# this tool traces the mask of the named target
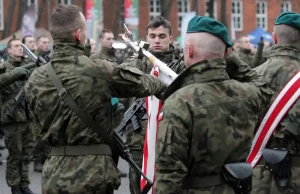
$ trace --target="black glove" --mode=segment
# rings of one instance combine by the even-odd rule
[[[84,52],[87,57],[90,57],[91,51],[90,39],[87,39],[87,41],[84,48]]]
[[[29,75],[30,73],[31,72],[23,67],[17,67],[15,68],[11,71],[9,72],[13,75],[13,79],[18,80],[23,80],[27,78]]]

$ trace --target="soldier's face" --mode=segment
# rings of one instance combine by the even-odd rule
[[[41,37],[38,41],[37,46],[38,49],[44,52],[50,51],[49,50],[49,39],[45,37]]]
[[[239,43],[239,47],[245,49],[250,49],[251,47],[250,39],[247,37],[245,37],[241,39]]]
[[[25,40],[25,44],[31,51],[34,50],[35,50],[35,41],[34,37],[27,37]]]
[[[150,49],[155,52],[163,52],[167,51],[172,40],[172,36],[169,33],[169,29],[162,26],[157,27],[159,28],[152,28],[154,29],[149,28],[148,31],[147,38],[146,36],[147,41],[150,45]]]
[[[114,37],[113,33],[104,33],[103,36],[103,38],[100,38],[100,42],[103,47],[112,48],[113,43],[114,39]]]
[[[11,42],[11,47],[7,49],[8,52],[11,57],[15,58],[19,58],[23,56],[23,51],[22,44],[20,40],[16,40]]]

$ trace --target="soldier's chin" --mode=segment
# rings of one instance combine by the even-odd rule
[[[157,52],[163,52],[163,50],[162,49],[154,48],[153,47],[152,51]]]

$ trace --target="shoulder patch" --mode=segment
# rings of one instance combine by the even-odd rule
[[[162,112],[160,112],[158,116],[158,121],[164,120],[163,119],[163,117],[164,113]]]

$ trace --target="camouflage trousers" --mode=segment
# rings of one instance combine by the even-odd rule
[[[41,129],[40,128],[36,123],[32,122],[31,125],[32,130],[34,134],[35,139],[34,143],[33,156],[33,160],[36,162],[40,162],[44,163],[47,158],[49,155],[50,150],[50,146],[46,143],[42,141]]]
[[[145,121],[141,124],[145,127],[141,130],[137,131],[133,131],[133,129],[131,125],[128,126],[125,133],[126,137],[126,142],[130,151],[131,156],[134,162],[142,169],[143,155],[143,150],[145,134],[145,128],[147,121]],[[129,182],[130,190],[131,194],[140,194],[141,188],[140,190],[140,185],[141,177],[137,175],[135,171],[130,167],[129,168]]]
[[[42,141],[41,136],[37,136],[35,142],[35,146],[33,152],[33,160],[36,162],[42,162],[42,165],[48,157],[49,155],[50,150],[50,146],[46,143]]]
[[[45,194],[107,194],[113,194],[113,191],[118,188],[120,184],[120,180],[119,173],[115,164],[110,156],[100,155],[95,156],[93,155],[88,155],[84,156],[52,156],[48,158],[44,164],[43,168],[42,177],[42,193]]]
[[[292,175],[289,184],[288,188],[278,187],[270,170],[262,165],[257,165],[254,170],[253,173],[253,177],[252,182],[253,180],[252,189],[252,194],[300,194],[300,168],[298,167],[291,167],[291,171]]]
[[[28,171],[29,169],[30,158],[32,153],[33,146],[34,136],[30,127],[28,123],[16,123],[12,124],[7,124],[3,126],[5,134],[5,144],[8,151],[7,163],[6,170],[6,179],[8,186],[12,187],[13,186],[27,187],[30,183]]]

